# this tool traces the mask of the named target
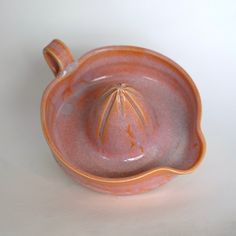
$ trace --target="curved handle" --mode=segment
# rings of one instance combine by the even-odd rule
[[[46,61],[55,76],[57,76],[59,72],[63,71],[68,65],[74,62],[74,60],[70,50],[61,40],[55,39],[43,49],[43,54]]]

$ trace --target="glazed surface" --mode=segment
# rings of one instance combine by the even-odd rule
[[[192,167],[197,160],[200,150],[199,140],[196,134],[196,125],[197,103],[190,86],[178,70],[170,66],[166,62],[151,55],[148,56],[141,54],[119,50],[115,56],[107,51],[102,51],[83,63],[80,68],[65,76],[51,92],[48,107],[48,126],[51,132],[53,141],[67,162],[76,168],[97,176],[108,177],[126,177],[158,167],[171,167],[184,170]],[[122,84],[138,92],[134,99],[140,107],[138,111],[132,108],[132,102],[125,106],[121,104],[120,96],[113,98],[114,109],[105,120],[107,129],[106,135],[97,136],[97,129],[100,133],[102,125],[98,125],[102,118],[103,110],[99,110],[107,101],[100,98],[113,88]],[[135,119],[140,120],[140,112],[143,113],[144,124],[142,128]],[[123,106],[123,115],[120,111]],[[113,97],[112,92],[109,96]]]

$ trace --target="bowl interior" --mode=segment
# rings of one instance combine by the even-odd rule
[[[75,70],[54,82],[49,86],[46,97],[46,106],[45,111],[46,124],[50,138],[55,146],[58,150],[65,161],[74,168],[82,170],[97,176],[114,178],[119,177],[125,177],[140,173],[158,167],[170,167],[182,170],[186,170],[192,167],[198,160],[201,150],[201,141],[198,136],[197,131],[197,125],[198,103],[192,86],[188,79],[186,79],[187,75],[184,71],[168,59],[156,53],[143,49],[127,47],[110,47],[98,50],[84,56],[79,62],[78,66]],[[89,136],[90,131],[95,128],[88,121],[93,104],[99,99],[100,92],[113,85],[122,83],[126,84],[138,91],[143,97],[147,105],[151,110],[155,125],[152,137],[148,141],[144,146],[140,146],[140,152],[132,152],[132,145],[129,152],[118,155],[107,153],[96,146],[91,140]]]

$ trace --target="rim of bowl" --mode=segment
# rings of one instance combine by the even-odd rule
[[[79,58],[76,66],[72,72],[79,69],[80,66],[90,58],[99,53],[106,51],[113,51],[113,52],[122,50],[123,51],[142,53],[148,54],[160,59],[164,61],[179,71],[183,76],[183,77],[190,86],[196,99],[197,103],[196,132],[200,142],[200,151],[196,161],[190,169],[183,170],[165,166],[161,167],[156,167],[152,169],[133,175],[129,176],[116,178],[106,177],[97,176],[90,173],[77,168],[75,168],[65,161],[62,154],[58,149],[52,140],[50,133],[46,124],[46,108],[48,95],[49,95],[52,88],[58,83],[63,80],[67,79],[71,74],[71,72],[64,76],[57,78],[57,77],[48,85],[44,91],[41,101],[40,114],[41,112],[41,123],[43,131],[44,136],[56,159],[65,167],[71,171],[75,174],[90,180],[102,183],[121,183],[128,182],[136,180],[155,175],[160,172],[165,172],[171,174],[178,175],[182,175],[187,174],[192,172],[199,166],[203,159],[206,149],[206,142],[202,132],[201,128],[202,106],[199,92],[195,84],[188,73],[179,65],[175,62],[169,58],[159,53],[152,50],[141,47],[125,45],[119,46],[107,46],[94,49],[86,53]]]

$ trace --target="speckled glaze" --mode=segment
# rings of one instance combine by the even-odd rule
[[[167,182],[175,176],[192,172],[199,164],[203,157],[205,149],[205,143],[200,127],[201,106],[200,99],[197,89],[190,77],[181,67],[161,54],[143,48],[128,46],[113,46],[96,49],[83,56],[75,62],[70,51],[60,40],[53,40],[44,50],[44,56],[56,79],[47,87],[42,98],[41,109],[41,115],[42,125],[45,137],[56,159],[66,172],[82,184],[95,190],[118,195],[134,194],[151,190]]]

